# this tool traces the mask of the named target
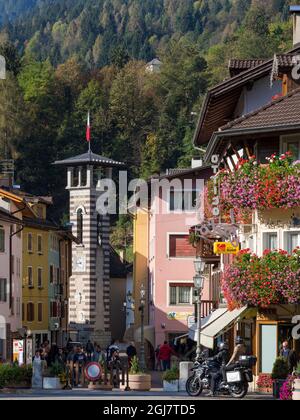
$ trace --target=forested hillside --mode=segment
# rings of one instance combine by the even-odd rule
[[[26,47],[27,52],[33,54],[38,60],[50,58],[51,63],[55,65],[64,61],[72,55],[76,54],[90,66],[102,66],[109,63],[116,46],[121,45],[125,47],[132,58],[149,60],[172,39],[186,38],[204,48],[226,40],[234,35],[245,21],[245,17],[251,6],[262,5],[273,21],[287,20],[289,1],[280,0],[203,0],[46,0],[0,0],[0,13],[2,20],[13,19],[13,25],[7,27],[11,37],[18,41],[21,51]]]
[[[0,53],[6,56],[9,70],[7,80],[0,82],[0,158],[12,156],[16,161],[17,179],[25,190],[38,194],[54,193],[59,200],[64,188],[60,176],[51,164],[54,160],[84,151],[86,147],[84,136],[87,111],[91,111],[93,147],[94,151],[125,161],[132,176],[146,176],[170,167],[187,166],[195,153],[191,143],[197,117],[207,87],[228,77],[227,65],[229,57],[252,58],[272,57],[275,51],[283,51],[291,47],[292,29],[287,6],[297,1],[270,0],[125,0],[0,0]],[[157,56],[163,63],[160,74],[152,74],[146,71],[146,62]]]

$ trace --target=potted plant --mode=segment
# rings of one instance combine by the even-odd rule
[[[257,383],[257,387],[260,393],[265,393],[267,394],[272,392],[273,386],[273,381],[271,375],[267,374],[260,374],[258,377]]]
[[[296,369],[295,373],[294,386],[292,399],[296,401],[300,401],[300,363],[299,363]]]
[[[6,364],[2,364],[0,367],[0,388],[9,389],[22,389],[31,387],[32,371],[32,366],[19,366],[16,364],[12,365]]]
[[[55,362],[47,369],[45,377],[43,379],[43,389],[62,389],[61,378],[64,372],[63,366],[58,362]]]
[[[163,387],[165,392],[178,392],[179,390],[179,371],[178,369],[175,365],[172,369],[166,371],[163,375]]]
[[[273,368],[272,374],[273,384],[273,394],[276,399],[280,399],[280,391],[286,380],[289,374],[289,372],[288,363],[286,359],[282,357],[278,357],[275,362]]]
[[[150,391],[151,387],[151,375],[145,373],[140,367],[138,358],[136,356],[132,359],[131,368],[129,372],[129,386],[130,390],[139,391]]]

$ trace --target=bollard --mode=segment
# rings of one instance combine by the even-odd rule
[[[179,391],[186,391],[186,383],[188,379],[191,375],[192,374],[191,369],[193,368],[194,364],[193,362],[181,362],[180,365],[180,374],[179,387]]]

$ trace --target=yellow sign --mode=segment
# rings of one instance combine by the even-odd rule
[[[239,246],[234,246],[230,243],[226,242],[215,242],[214,245],[214,254],[221,255],[228,255],[232,254],[233,255],[237,255],[240,249],[239,250]]]

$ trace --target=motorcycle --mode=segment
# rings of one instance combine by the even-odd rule
[[[258,360],[253,356],[242,356],[237,364],[226,369],[226,381],[224,381],[222,377],[218,382],[217,387],[217,393],[224,395],[229,395],[236,399],[242,399],[248,394],[249,384],[253,382],[253,374],[252,370]],[[200,360],[196,362],[192,370],[194,374],[187,380],[186,387],[187,393],[192,397],[200,396],[204,390],[210,390],[211,386],[211,376],[212,374],[220,371],[220,365],[213,359],[205,358],[201,356]]]

